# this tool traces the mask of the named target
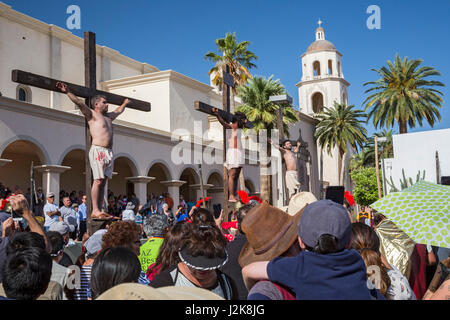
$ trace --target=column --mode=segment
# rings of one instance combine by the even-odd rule
[[[203,198],[203,196],[201,192],[201,185],[199,184],[193,184],[189,186],[189,187],[195,190],[196,190],[197,195],[196,200],[197,201],[201,198]],[[207,190],[215,186],[211,184],[203,184],[204,195],[206,198],[207,194]]]
[[[128,181],[132,182],[134,185],[134,192],[142,205],[146,203],[147,201],[147,184],[155,179],[155,177],[143,176],[133,176],[135,177],[130,177],[124,178]]]
[[[186,183],[186,181],[176,180],[169,180],[159,182],[168,188],[168,192],[172,198],[174,202],[173,211],[175,213],[179,204],[179,195],[180,197],[179,190],[180,186]]]
[[[60,174],[72,168],[68,166],[54,165],[42,165],[34,167],[38,172],[42,172],[43,191],[45,195],[49,192],[53,192],[55,195],[55,204],[59,204],[60,180]]]

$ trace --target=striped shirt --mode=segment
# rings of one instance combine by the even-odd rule
[[[88,298],[91,298],[91,293],[90,282],[91,276],[92,264],[90,265],[84,265],[81,267],[80,274],[80,288],[75,290],[74,296],[74,300],[88,300]]]

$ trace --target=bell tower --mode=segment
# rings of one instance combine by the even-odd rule
[[[348,104],[348,88],[350,84],[344,79],[342,68],[342,55],[330,41],[326,40],[324,28],[322,26],[323,22],[319,19],[318,26],[315,31],[315,41],[310,44],[306,51],[301,57],[301,66],[302,74],[301,81],[297,83],[299,98],[299,106],[301,112],[313,117],[322,111],[326,108],[333,108],[335,102]],[[318,146],[318,150],[321,160],[319,166],[321,174],[321,178],[324,187],[340,185],[338,163],[339,156],[337,148],[332,151],[331,155]],[[347,178],[344,183],[347,187],[350,191],[350,183]],[[348,164],[348,156],[343,165]]]

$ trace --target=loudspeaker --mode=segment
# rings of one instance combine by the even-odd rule
[[[340,204],[343,205],[344,201],[345,188],[342,186],[330,186],[326,188],[325,193],[325,199],[328,199]]]
[[[450,185],[450,176],[445,176],[441,177],[441,184],[444,185]]]

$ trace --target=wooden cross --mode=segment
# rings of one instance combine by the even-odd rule
[[[222,109],[218,109],[218,115],[227,122],[231,122],[234,115],[230,111],[230,95],[231,91],[235,86],[234,80],[233,76],[229,73],[230,69],[228,65],[225,65],[222,70],[223,81],[222,100]],[[223,202],[224,216],[224,220],[228,221],[229,212],[228,207],[229,192],[228,191],[228,170],[224,165],[223,172],[224,200]],[[211,115],[217,115],[212,112],[212,110],[215,107],[199,101],[195,101],[194,106],[195,110]],[[227,145],[226,133],[226,129],[227,128],[223,127],[223,163],[227,162],[226,161]],[[247,128],[252,128],[253,124],[249,121],[247,121],[244,126]]]
[[[276,126],[278,131],[280,143],[283,143],[284,138],[284,134],[283,113],[284,105],[288,105],[292,104],[293,99],[287,94],[280,95],[274,96],[269,97],[269,101],[279,105],[277,112],[277,121]],[[282,166],[280,161],[279,169],[281,169],[280,175],[281,185],[281,190],[279,190],[279,195],[282,199],[283,206],[285,206],[289,199],[286,198],[287,192],[286,193],[285,175],[286,169]]]
[[[108,103],[120,106],[127,97],[103,91],[97,90],[96,87],[97,83],[96,78],[96,46],[95,33],[89,32],[84,32],[84,53],[85,75],[85,86],[64,82],[74,95],[87,99],[85,104],[91,108],[94,107],[90,105],[90,98],[96,95],[101,95],[105,96]],[[63,82],[62,80],[57,80],[20,70],[12,70],[12,81],[23,84],[36,87],[47,90],[57,92],[62,91],[56,86],[57,82]],[[89,150],[91,146],[91,138],[87,121],[85,121],[85,142],[86,146],[85,157],[85,185],[87,200],[87,220],[89,224],[92,209],[91,188],[91,181],[92,177],[89,159]],[[126,107],[148,112],[151,110],[151,104],[148,102],[129,98],[131,102]]]

